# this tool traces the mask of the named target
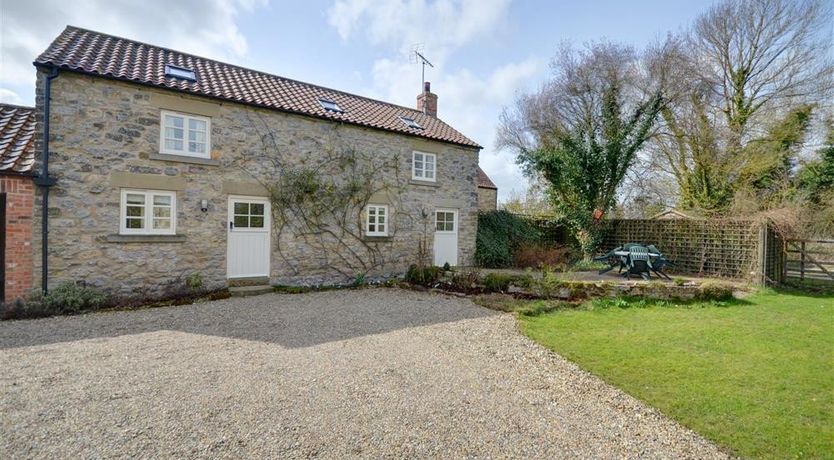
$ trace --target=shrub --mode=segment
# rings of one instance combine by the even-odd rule
[[[506,292],[509,288],[510,284],[514,281],[515,277],[510,275],[495,273],[491,273],[484,277],[483,282],[485,289],[490,292]]]
[[[472,269],[455,272],[451,275],[450,284],[452,288],[464,292],[469,292],[477,288],[479,283],[480,276],[479,271]]]
[[[512,266],[514,253],[519,246],[526,243],[537,243],[541,238],[540,232],[526,219],[506,211],[493,211],[479,214],[475,258],[478,266],[488,268],[506,268]]]
[[[87,286],[83,283],[67,282],[61,284],[44,294],[40,291],[34,292],[30,298],[25,301],[19,301],[5,308],[3,315],[4,319],[21,318],[32,318],[64,314],[71,314],[99,309],[106,306],[108,299],[107,295],[95,288]]]
[[[198,292],[203,289],[203,280],[202,276],[200,272],[194,272],[186,277],[185,282],[188,288],[193,291]]]
[[[608,263],[597,261],[587,261],[583,259],[577,261],[570,267],[570,271],[599,271],[609,267]]]
[[[712,281],[704,281],[698,288],[698,292],[695,297],[697,300],[728,300],[733,298],[733,293],[732,286],[723,283]]]
[[[405,275],[405,281],[415,284],[427,286],[435,284],[439,279],[442,273],[441,268],[440,267],[432,266],[420,267],[416,265],[411,265]]]
[[[570,251],[564,246],[548,246],[537,243],[525,243],[516,249],[514,256],[514,266],[522,268],[526,268],[559,267],[563,267],[567,265]]]

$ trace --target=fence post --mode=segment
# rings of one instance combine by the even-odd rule
[[[766,285],[767,281],[766,269],[767,251],[767,223],[762,223],[759,229],[758,242],[758,255],[757,272],[758,284],[762,285]]]
[[[805,265],[805,241],[801,241],[800,244],[800,280],[804,281]]]

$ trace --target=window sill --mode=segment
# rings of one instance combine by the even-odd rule
[[[409,179],[409,184],[414,185],[422,186],[435,187],[440,187],[440,185],[435,181],[428,181],[412,179],[410,181]]]
[[[220,164],[219,160],[217,160],[206,158],[200,158],[182,155],[151,153],[149,155],[149,159],[154,160],[174,162],[185,163],[189,163],[210,166],[219,166]]]
[[[127,235],[113,234],[104,236],[104,241],[110,243],[180,243],[185,242],[186,238],[184,235],[142,235],[138,234],[134,235]]]
[[[363,241],[368,242],[389,242],[393,240],[393,237],[389,235],[390,236],[378,236],[364,235],[362,239]]]

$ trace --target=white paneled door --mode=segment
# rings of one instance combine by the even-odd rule
[[[451,266],[458,266],[458,210],[444,209],[435,211],[434,257],[434,265],[438,266],[442,266],[447,263]]]
[[[227,227],[228,231],[227,270],[229,278],[269,276],[270,256],[270,207],[267,199],[254,197],[229,197]]]

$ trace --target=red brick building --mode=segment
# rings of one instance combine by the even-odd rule
[[[26,296],[31,292],[33,276],[32,229],[34,192],[35,187],[32,178],[34,162],[35,117],[33,108],[0,104],[0,280],[0,300],[7,303]]]

